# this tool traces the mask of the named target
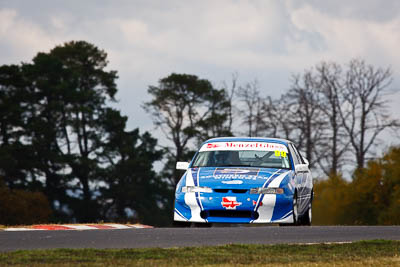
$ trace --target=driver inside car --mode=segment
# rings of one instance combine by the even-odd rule
[[[237,151],[218,151],[215,155],[216,160],[216,164],[217,166],[228,165],[232,166],[239,165],[240,167],[241,163],[239,156],[239,152]]]

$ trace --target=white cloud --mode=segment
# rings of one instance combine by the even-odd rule
[[[6,63],[17,63],[20,61],[29,61],[37,52],[47,50],[56,44],[56,40],[50,36],[42,29],[33,23],[25,20],[19,16],[16,10],[8,9],[0,9],[0,41],[1,45],[6,47],[9,51],[4,56],[8,61],[15,60],[14,62],[3,62]]]
[[[293,11],[291,15],[292,21],[294,25],[299,31],[320,36],[325,47],[323,51],[315,51],[314,54],[310,45],[308,50],[307,45],[310,40],[304,40],[299,47],[299,54],[308,55],[314,55],[314,59],[329,59],[343,62],[347,62],[350,58],[357,57],[364,58],[371,62],[386,65],[390,62],[394,62],[400,69],[399,60],[400,55],[397,51],[397,45],[400,40],[400,36],[398,33],[400,29],[400,16],[388,21],[381,22],[379,21],[368,21],[364,19],[358,19],[334,17],[320,11],[308,5],[303,7]],[[295,53],[297,44],[295,42],[291,50]]]
[[[9,30],[11,27],[16,16],[16,11],[11,9],[4,9],[0,10],[0,33],[2,36],[6,34]]]

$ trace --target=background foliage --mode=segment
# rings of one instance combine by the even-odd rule
[[[0,181],[0,213],[1,223],[7,225],[25,225],[41,223],[45,223],[49,221],[52,212],[48,201],[45,195],[40,192],[31,192],[19,189],[11,190]]]
[[[315,197],[313,207],[314,223],[324,225],[346,224],[353,225],[387,225],[400,224],[400,147],[392,147],[382,158],[369,161],[366,168],[360,169],[354,174],[353,180],[349,182],[344,180],[341,176],[330,176],[328,179],[316,182],[315,187]]]

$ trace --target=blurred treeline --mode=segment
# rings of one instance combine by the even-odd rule
[[[182,173],[174,169],[176,161],[189,161],[200,143],[211,137],[240,135],[285,138],[294,141],[309,161],[317,181],[315,186],[314,221],[320,224],[356,224],[399,223],[392,215],[399,211],[400,204],[396,199],[400,187],[399,174],[389,162],[399,162],[398,149],[393,147],[383,159],[373,159],[382,132],[399,129],[399,122],[388,113],[385,95],[390,92],[392,74],[390,68],[377,68],[359,59],[354,59],[342,66],[333,62],[322,62],[301,74],[292,75],[290,88],[278,98],[267,96],[268,90],[260,88],[257,80],[240,85],[238,75],[233,73],[231,81],[215,86],[209,81],[193,75],[175,73],[160,79],[158,85],[150,85],[148,90],[151,100],[142,105],[152,118],[164,141],[161,145],[150,133],[126,129],[127,117],[114,108],[117,72],[107,69],[107,53],[84,41],[73,41],[56,47],[47,53],[38,53],[30,63],[0,66],[0,224],[15,224],[53,222],[137,221],[154,225],[170,225],[172,218],[174,188]],[[153,167],[156,162],[160,169],[156,172]]]
[[[316,183],[314,188],[316,192],[313,207],[314,223],[324,225],[346,224],[373,225],[378,224],[385,225],[400,224],[400,147],[392,147],[382,158],[369,161],[366,168],[361,169],[356,172],[352,181],[346,181],[340,176],[331,176],[327,179]]]

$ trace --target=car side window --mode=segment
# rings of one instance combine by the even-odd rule
[[[299,158],[298,157],[294,150],[294,149],[290,143],[289,145],[289,150],[293,160],[294,165],[300,164]]]
[[[302,157],[296,148],[293,144],[290,144],[292,147],[297,157],[300,164],[305,164],[305,163]]]

